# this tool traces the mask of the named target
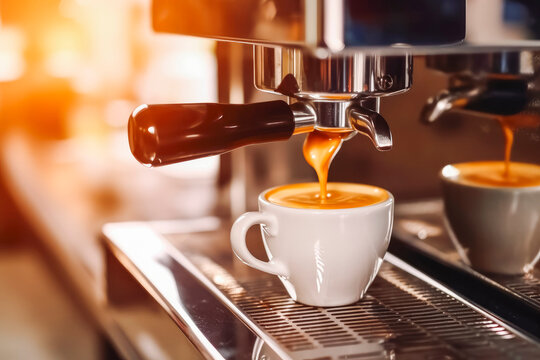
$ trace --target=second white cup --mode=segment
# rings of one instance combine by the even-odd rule
[[[459,169],[453,165],[447,165],[441,170],[440,175],[442,186],[446,221],[450,235],[463,261],[474,268],[484,272],[512,275],[522,274],[530,271],[540,259],[540,186],[526,187],[501,187],[470,184],[460,181]]]

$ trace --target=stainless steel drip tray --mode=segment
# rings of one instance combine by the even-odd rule
[[[161,305],[206,358],[268,359],[281,358],[304,359],[430,359],[493,358],[524,359],[540,357],[540,345],[518,331],[472,305],[391,254],[387,255],[378,276],[362,300],[352,305],[329,308],[317,308],[296,303],[290,299],[277,278],[251,269],[235,259],[231,252],[228,237],[229,224],[221,224],[217,219],[209,218],[192,221],[108,224],[104,228],[105,246],[150,295]],[[231,314],[242,322],[240,327],[222,319]],[[216,333],[224,333],[233,339],[223,346],[223,337],[216,341]],[[210,302],[212,311],[203,311]],[[202,294],[195,297],[188,294]]]

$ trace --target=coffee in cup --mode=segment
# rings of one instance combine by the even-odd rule
[[[266,199],[271,203],[282,206],[303,209],[341,209],[361,207],[375,204],[383,201],[388,198],[388,193],[384,190],[380,188],[372,186],[350,183],[330,183],[325,186],[325,196],[321,199],[320,186],[316,183],[302,183],[296,184],[286,185],[274,188],[266,193]]]
[[[231,241],[233,250],[237,257],[249,266],[265,272],[279,276],[291,298],[305,304],[315,306],[337,306],[353,303],[361,299],[375,277],[381,265],[389,243],[392,229],[394,202],[393,196],[387,191],[376,186],[347,183],[329,183],[327,201],[324,205],[319,201],[319,183],[303,183],[282,186],[264,191],[258,196],[259,211],[245,213],[236,220],[231,231]],[[245,239],[248,229],[255,224],[260,224],[263,242],[269,261],[265,262],[254,257],[247,248]]]
[[[526,163],[495,161],[484,162],[472,162],[448,165],[443,168],[440,174],[443,186],[443,194],[446,219],[453,239],[464,261],[469,263],[473,267],[485,272],[509,274],[521,274],[531,270],[540,257],[540,165]]]

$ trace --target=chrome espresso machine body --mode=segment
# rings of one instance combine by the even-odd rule
[[[155,31],[217,39],[219,104],[186,104],[142,105],[133,112],[128,125],[132,153],[143,164],[158,166],[222,153],[220,193],[227,204],[208,217],[167,222],[140,222],[107,224],[103,230],[108,269],[107,303],[125,336],[123,353],[138,358],[176,358],[277,359],[444,359],[483,358],[531,359],[540,357],[540,269],[521,277],[479,273],[464,262],[444,224],[437,174],[443,164],[476,157],[497,157],[493,144],[479,145],[483,138],[497,135],[497,117],[519,114],[540,115],[540,5],[531,0],[416,0],[412,1],[320,0],[234,0],[153,0],[153,26]],[[229,243],[230,220],[253,206],[259,191],[270,186],[314,178],[301,157],[300,135],[315,129],[346,131],[367,136],[373,146],[358,136],[346,142],[330,172],[333,179],[378,184],[395,193],[397,201],[392,241],[383,266],[364,299],[354,305],[324,309],[302,305],[289,299],[277,279],[244,267],[234,258]],[[516,153],[525,161],[540,162],[539,128],[524,130]],[[253,233],[252,251],[264,257],[257,235]],[[268,142],[248,148],[242,146]]]

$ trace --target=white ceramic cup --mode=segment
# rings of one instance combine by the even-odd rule
[[[342,209],[303,209],[286,207],[270,203],[266,198],[266,193],[272,189],[262,192],[258,197],[259,211],[245,213],[236,220],[231,231],[231,240],[233,251],[240,260],[253,268],[278,276],[293,300],[313,306],[336,306],[350,304],[360,300],[378,272],[389,244],[393,222],[394,199],[391,193],[376,187],[365,185],[367,189],[378,189],[387,193],[388,199],[370,206]],[[255,258],[246,247],[246,234],[249,228],[256,224],[260,224],[264,246],[269,259],[268,263]]]
[[[463,183],[459,181],[459,170],[452,165],[448,165],[441,170],[441,175],[446,222],[455,245],[463,260],[472,267],[484,272],[512,275],[526,273],[532,269],[540,257],[540,186],[528,187],[497,187]]]

